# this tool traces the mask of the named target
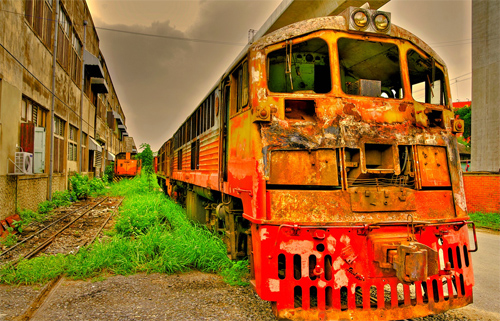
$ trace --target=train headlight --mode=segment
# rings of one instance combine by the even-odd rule
[[[391,13],[389,12],[373,10],[366,6],[360,7],[350,7],[344,10],[340,15],[344,17],[346,25],[346,30],[357,31],[381,34],[390,34],[391,26]]]
[[[352,14],[352,18],[355,25],[360,28],[365,28],[368,24],[369,21],[368,18],[367,14],[363,11],[359,10],[360,11],[356,11]]]
[[[373,17],[373,21],[375,26],[378,31],[385,31],[388,29],[389,25],[389,21],[388,17],[384,13],[378,12]]]

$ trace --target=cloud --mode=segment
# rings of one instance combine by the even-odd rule
[[[255,15],[267,18],[269,13],[263,15],[262,11],[273,9],[273,2],[269,1],[242,2],[238,1],[209,1],[201,3],[196,22],[184,32],[173,26],[170,20],[153,22],[146,26],[142,25],[108,24],[97,18],[95,22],[96,27],[125,31],[126,33],[97,29],[100,39],[100,47],[109,69],[119,99],[126,116],[126,123],[128,131],[135,140],[137,146],[145,142],[150,144],[153,150],[157,150],[175,131],[192,112],[220,77],[244,46],[219,44],[218,42],[246,44],[248,28],[255,28]],[[214,41],[214,43],[203,43],[144,36],[136,33]]]

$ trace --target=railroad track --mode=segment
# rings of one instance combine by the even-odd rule
[[[104,198],[94,199],[82,206],[60,217],[50,224],[27,236],[15,245],[0,254],[0,266],[7,264],[17,264],[21,258],[28,259],[35,257],[41,253],[49,254],[65,254],[76,253],[81,248],[94,242],[120,205],[124,198],[118,198],[102,197]]]

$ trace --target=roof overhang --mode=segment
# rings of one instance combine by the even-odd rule
[[[102,148],[100,144],[95,140],[91,137],[89,137],[89,149],[91,150],[95,150],[101,152],[102,152]]]
[[[101,78],[91,78],[91,88],[93,92],[98,93],[107,93],[109,92],[108,87],[106,83],[105,79]]]
[[[98,78],[104,78],[104,72],[101,63],[98,58],[86,50],[85,49],[83,57],[85,66],[85,70],[91,77]]]
[[[109,152],[108,153],[108,160],[110,161],[114,161],[115,159],[115,155],[113,153]]]
[[[120,125],[124,125],[124,122],[121,116],[118,112],[114,111],[113,110],[113,115],[114,117],[117,121],[119,125],[118,128],[120,128]]]

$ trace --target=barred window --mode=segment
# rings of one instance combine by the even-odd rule
[[[65,121],[60,118],[56,116],[55,115],[54,122],[54,134],[61,137],[62,138],[64,138],[64,133]]]
[[[78,129],[75,126],[71,125],[70,124],[69,131],[70,129],[69,134],[69,140],[76,141]]]
[[[77,153],[78,155],[77,148],[77,144],[70,142],[68,144],[68,160],[71,161],[77,161]]]

